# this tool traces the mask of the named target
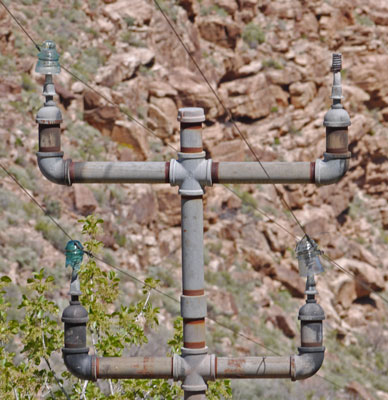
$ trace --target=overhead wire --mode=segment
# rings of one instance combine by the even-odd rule
[[[271,178],[260,159],[254,150],[248,139],[242,132],[235,121],[231,112],[226,106],[214,88],[213,88],[208,79],[186,45],[167,15],[159,3],[158,0],[154,0],[154,2],[180,43],[200,74],[215,97],[227,115],[231,123],[247,146],[251,153],[262,169],[268,179],[271,180]],[[288,210],[293,217],[295,221],[300,228],[304,234],[308,239],[308,236],[304,228],[288,203],[279,189],[275,183],[272,183],[273,186],[284,207]]]
[[[118,267],[112,263],[87,251],[81,249],[85,254],[97,260],[131,279],[133,281],[151,289],[161,295],[179,304],[180,301],[171,295],[160,289],[152,286],[145,281],[136,277],[136,276]],[[29,198],[45,215],[49,217],[52,222],[71,240],[73,240],[71,236],[44,208],[28,191],[17,179],[16,177],[12,175],[2,163],[0,163],[0,168],[3,169],[6,173]],[[277,355],[271,348],[241,332],[234,329],[220,322],[214,317],[208,317],[209,320],[234,334],[262,347],[263,348]],[[158,265],[162,264],[166,259],[174,253],[177,249],[172,250]]]
[[[213,94],[226,113],[232,124],[242,139],[246,144],[252,154],[270,181],[270,176],[248,140],[242,132],[235,121],[231,112],[225,105],[221,98],[213,87],[190,51],[179,34],[177,30],[157,0],[153,0],[155,4],[161,13],[185,51],[206,83]],[[276,192],[286,209],[290,212],[297,224],[309,241],[311,240],[305,229],[282,194],[279,190],[275,183],[272,184]],[[343,267],[329,257],[325,255],[325,258],[332,263],[338,268],[352,277],[365,287],[365,283],[354,274]],[[262,211],[248,203],[253,208],[265,216],[299,241],[301,239],[279,224]],[[377,295],[388,304],[388,300],[378,292],[372,290]],[[224,186],[241,199],[237,192],[225,184]]]
[[[94,88],[87,82],[81,78],[73,72],[66,66],[61,63],[60,66],[70,75],[75,79],[79,81],[85,85],[89,89],[102,98],[108,103],[112,106],[116,108],[131,121],[132,121],[144,129],[148,133],[152,135],[160,140],[169,147],[175,152],[179,151],[173,146],[169,143],[164,143],[163,139],[136,118],[131,115],[130,113],[125,110],[118,104],[111,100],[106,96]],[[0,4],[4,7],[7,12],[22,30],[34,45],[38,51],[41,51],[40,47],[16,17],[4,3],[3,0],[0,0]]]

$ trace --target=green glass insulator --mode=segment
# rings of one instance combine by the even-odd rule
[[[65,250],[66,256],[66,267],[71,266],[74,272],[78,272],[82,263],[83,259],[83,255],[84,253],[82,244],[77,240],[72,240],[67,243]]]
[[[59,74],[61,70],[59,62],[59,55],[56,49],[56,46],[54,42],[50,40],[46,40],[40,48],[40,51],[38,55],[38,62],[36,66],[35,72],[42,74],[49,75]]]

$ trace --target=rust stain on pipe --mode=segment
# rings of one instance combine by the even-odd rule
[[[184,123],[182,122],[180,126],[181,126],[181,130],[198,130],[202,129],[202,122],[190,123]]]
[[[205,341],[201,342],[184,342],[184,347],[190,349],[197,349],[204,348],[206,345]]]
[[[181,147],[181,152],[186,153],[201,153],[203,151],[203,147]]]
[[[165,182],[168,183],[170,182],[169,172],[170,170],[170,162],[166,162],[165,167]]]
[[[310,165],[310,179],[311,183],[315,183],[315,162],[311,162]]]
[[[72,160],[69,166],[69,173],[70,183],[74,183],[75,181],[75,164]]]
[[[185,290],[184,288],[183,293],[183,295],[190,296],[199,296],[204,295],[204,289],[192,290]]]
[[[211,169],[211,178],[213,183],[219,183],[219,162],[212,162]]]
[[[184,319],[184,323],[187,325],[193,325],[204,324],[205,322],[204,318],[199,319],[194,320],[188,319]]]

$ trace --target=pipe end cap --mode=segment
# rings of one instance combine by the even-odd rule
[[[188,107],[184,108],[180,108],[178,111],[178,121],[182,123],[195,123],[204,122],[205,120],[204,108],[193,107]]]
[[[333,107],[325,114],[323,124],[326,127],[339,127],[337,128],[347,127],[351,125],[351,123],[349,115],[347,111],[343,108],[333,108]]]

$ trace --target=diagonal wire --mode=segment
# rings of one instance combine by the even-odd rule
[[[40,48],[40,47],[29,34],[19,21],[13,14],[3,1],[4,0],[0,0],[0,3],[6,10],[11,17],[32,42],[34,44],[38,51],[42,50]]]
[[[322,256],[328,261],[340,270],[352,278],[363,287],[377,296],[387,304],[388,304],[388,299],[380,293],[375,290],[362,279],[360,278],[354,273],[345,268],[333,259],[324,253]],[[223,185],[225,188],[235,194],[243,203],[264,216],[269,220],[265,221],[273,223],[291,236],[297,241],[301,240],[299,237],[273,219],[270,215],[260,208],[249,203],[233,189],[226,185]]]
[[[74,78],[82,83],[89,89],[102,98],[111,105],[116,108],[130,120],[143,128],[147,132],[160,140],[164,143],[162,138],[160,137],[148,127],[142,123],[119,105],[111,100],[106,96],[94,88],[87,82],[83,79],[78,76],[74,73],[67,67],[61,64],[61,67]],[[0,4],[5,8],[8,13],[22,30],[38,50],[40,52],[40,47],[18,20],[10,10],[4,3],[3,0],[0,0]],[[169,143],[166,143],[167,146],[171,148],[175,152],[177,152],[177,149]]]
[[[97,256],[87,251],[83,250],[84,253],[93,258],[108,266],[131,279],[133,281],[148,287],[156,292],[169,299],[177,303],[181,303],[175,297],[157,288],[151,286],[144,281],[138,278],[132,274]],[[24,187],[4,166],[4,165],[0,163],[0,168],[2,168],[6,173],[29,198],[34,204],[38,206],[43,213],[48,216],[53,223],[71,240],[73,240],[66,230],[50,215],[47,212],[44,208]],[[218,321],[212,317],[207,318],[216,324],[249,341],[258,345],[275,354],[279,354],[264,344],[224,324]],[[173,249],[160,263],[160,264],[166,259],[174,253],[178,249]]]
[[[65,66],[61,65],[61,67],[73,77],[81,82],[91,90],[111,104],[116,107],[130,119],[137,123],[147,131],[156,137],[161,138],[139,121],[121,109],[121,107],[99,92],[85,81],[72,72]],[[34,203],[42,210],[45,215],[49,217],[56,226],[70,239],[71,239],[70,235],[58,223],[36,200],[16,179],[16,178],[5,169],[3,165],[0,166],[17,184]],[[269,222],[271,222],[275,224],[298,240],[299,238],[277,222],[266,213],[258,208],[251,205],[238,195],[238,193],[228,186],[223,185],[229,190],[242,200],[247,205],[253,208],[267,218]],[[160,7],[156,0],[154,0],[157,5],[165,17],[171,28],[175,31],[178,38],[201,73],[216,97],[217,97],[222,105],[223,105],[217,94],[211,86],[206,77],[202,72],[195,60],[190,53],[168,18]],[[355,276],[352,272],[348,271],[333,260],[326,256],[326,258],[344,272],[356,279],[361,285],[367,288],[376,294],[388,304],[388,300],[380,294],[372,289],[361,280]],[[38,45],[4,3],[3,0],[0,0],[0,4],[3,5],[6,10],[39,51],[41,50]],[[175,151],[177,151],[174,147],[169,144],[166,144]],[[89,252],[84,251],[86,255],[93,256]],[[302,227],[303,232],[306,233],[301,224],[298,225]],[[230,115],[230,111],[224,106],[227,111]],[[128,274],[127,272],[123,271],[122,274]],[[238,131],[240,131],[237,125],[235,125]],[[135,281],[138,278],[132,277]],[[114,269],[118,267],[110,266]],[[100,259],[99,259],[99,261],[106,262]],[[261,164],[260,160],[257,161]],[[294,213],[290,210],[293,215]],[[262,169],[266,172],[264,168]],[[140,282],[144,284],[141,280]]]
[[[269,180],[271,179],[268,173],[263,164],[245,135],[242,132],[235,121],[231,112],[225,105],[221,98],[217,93],[210,83],[206,76],[193,56],[186,45],[173,24],[160,5],[159,6],[158,0],[154,0],[154,2],[160,11],[173,32],[200,74],[215,97],[220,104],[230,120],[230,121],[238,133],[249,149],[253,156],[259,164],[262,169]],[[276,184],[272,183],[273,186],[284,207],[289,210],[289,211],[300,228],[307,237],[308,239],[308,236],[304,228],[298,219],[282,193],[278,188]]]
[[[120,106],[113,102],[108,98],[99,92],[86,82],[73,73],[66,67],[61,65],[61,67],[71,75],[97,94],[103,98],[112,105],[119,108],[126,116],[144,128],[148,132],[159,138],[154,132],[120,108]],[[42,211],[68,238],[72,240],[71,236],[63,228],[37,201],[16,179],[13,175],[8,172],[4,166],[1,163],[0,166],[15,182],[20,188]],[[208,84],[210,88],[227,112],[231,115],[229,110],[224,106],[221,100],[210,84],[206,77],[187,48],[172,24],[156,0],[154,0],[160,10],[175,33],[185,49]],[[268,221],[275,224],[299,241],[298,237],[273,219],[269,214],[245,201],[238,193],[228,186],[224,185],[227,189],[233,193],[243,201],[247,205],[254,209],[266,217]],[[372,288],[350,271],[347,270],[329,257],[324,255],[325,258],[345,273],[357,280],[361,285],[374,293],[388,304],[388,300],[383,296]],[[3,0],[0,0],[0,3],[32,42],[40,52],[40,49],[38,45],[4,3]],[[102,262],[107,263],[103,260],[98,258],[90,253],[84,251],[87,255],[92,256]],[[130,274],[111,265],[111,267],[116,269],[129,276]],[[168,144],[175,152],[177,150]],[[299,224],[306,235],[306,233],[300,223]],[[136,280],[137,278],[132,275],[132,279]],[[235,125],[238,131],[239,131],[238,125]],[[139,280],[142,284],[146,283]],[[247,143],[250,148],[249,142]],[[260,160],[257,161],[261,164]],[[262,169],[266,172],[264,168]]]
[[[154,2],[182,46],[213,94],[228,116],[232,124],[248,147],[252,154],[263,170],[269,180],[271,179],[267,171],[251,145],[236,123],[230,110],[227,108],[222,100],[210,83],[206,76],[184,42],[182,38],[177,31],[175,27],[158,2],[158,0],[154,0]],[[364,287],[371,291],[381,298],[384,302],[388,304],[388,299],[376,291],[372,290],[372,288],[350,271],[347,270],[328,256],[323,256],[338,268],[353,278]],[[305,229],[278,188],[276,184],[272,183],[272,184],[284,207],[289,211],[307,239],[311,244],[311,240]],[[268,218],[268,220],[274,223],[298,240],[300,240],[298,237],[272,219],[268,214],[245,202],[247,204]],[[235,191],[228,186],[223,185],[229,190],[242,200],[244,200]]]
[[[67,67],[61,64],[61,67],[69,74],[74,78],[79,81],[83,83],[86,87],[102,98],[111,105],[116,108],[122,113],[130,120],[134,122],[141,127],[148,133],[152,135],[157,138],[163,142],[163,139],[154,132],[144,124],[130,114],[116,103],[111,100],[106,96],[94,88],[88,83],[83,79],[78,76],[74,73]],[[169,143],[164,143],[169,147],[175,152],[177,152],[177,149]]]
[[[90,257],[92,257],[131,279],[135,282],[139,283],[150,288],[156,292],[176,303],[181,303],[175,297],[157,288],[152,287],[142,280],[122,269],[105,260],[86,251],[83,251]],[[51,215],[49,215],[42,205],[36,200],[12,174],[0,163],[0,166],[7,174],[29,198],[32,201],[38,206],[45,215],[49,217],[52,222],[71,240],[72,240],[71,236],[67,232]],[[263,343],[256,340],[245,334],[230,327],[225,324],[220,322],[214,317],[209,316],[206,318],[217,325],[250,342],[257,345],[278,356],[282,355]],[[322,375],[316,374],[319,377],[325,380],[338,388],[342,388],[339,385]],[[172,255],[177,250],[175,249],[169,253],[165,259]],[[257,209],[257,211],[261,212],[261,210]]]
[[[30,199],[32,201],[37,205],[46,216],[50,218],[50,219],[57,227],[59,229],[71,240],[73,239],[71,237],[67,232],[44,208],[28,191],[29,190],[25,189],[23,185],[16,179],[14,175],[13,175],[6,169],[2,163],[0,163],[0,168],[16,183],[19,187]]]

